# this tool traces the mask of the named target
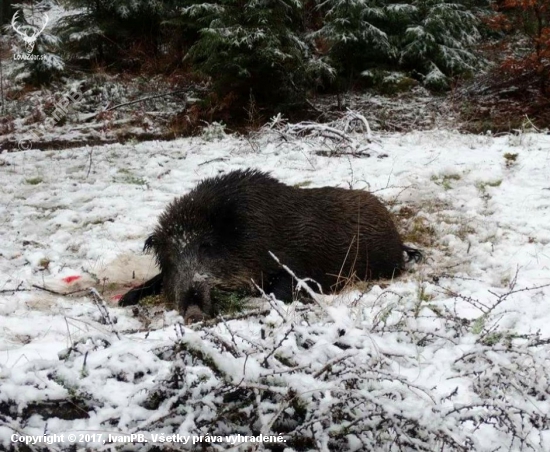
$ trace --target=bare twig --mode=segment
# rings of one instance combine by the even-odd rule
[[[120,339],[119,333],[116,330],[115,325],[110,316],[108,308],[104,300],[95,288],[90,288],[89,291],[90,294],[102,316],[107,324],[111,326],[111,331],[115,334],[118,339]]]
[[[90,289],[78,289],[73,291],[67,292],[60,292],[49,289],[43,286],[39,286],[34,284],[30,285],[34,288],[50,293],[55,295],[64,296],[72,295],[78,293],[82,293],[87,291]]]

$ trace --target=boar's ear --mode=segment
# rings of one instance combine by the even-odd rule
[[[155,235],[153,234],[152,233],[145,241],[143,251],[146,252],[148,252],[155,248],[155,247],[157,243],[157,239]]]

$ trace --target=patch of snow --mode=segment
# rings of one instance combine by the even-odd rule
[[[528,335],[539,334],[543,341],[550,337],[550,135],[525,133],[519,137],[476,136],[443,130],[378,134],[373,140],[359,132],[350,133],[350,146],[325,135],[290,135],[288,141],[280,137],[294,129],[268,130],[248,140],[223,134],[211,137],[87,147],[60,151],[33,150],[0,154],[1,201],[0,258],[0,406],[18,407],[10,422],[0,426],[0,443],[7,448],[14,430],[34,435],[94,431],[198,434],[200,422],[214,418],[222,384],[231,384],[253,393],[273,378],[281,383],[272,387],[286,398],[289,388],[313,406],[318,416],[330,416],[337,405],[349,397],[342,379],[346,371],[362,373],[356,395],[362,403],[356,410],[378,407],[390,418],[406,417],[422,431],[436,425],[465,447],[475,451],[520,450],[520,441],[488,422],[475,431],[473,422],[460,424],[468,415],[475,419],[511,406],[542,415],[550,412],[549,401],[528,395],[548,393],[549,347],[529,345]],[[289,185],[336,186],[370,190],[387,202],[412,246],[420,239],[426,260],[395,281],[374,282],[365,291],[355,288],[338,295],[319,296],[324,310],[280,305],[259,323],[256,317],[232,320],[199,330],[176,326],[181,318],[174,312],[161,313],[155,326],[146,328],[132,310],[117,308],[115,293],[105,290],[118,339],[86,291],[63,296],[36,288],[65,293],[94,285],[101,291],[111,283],[138,283],[158,272],[150,256],[141,255],[142,245],[168,201],[191,190],[201,179],[247,166],[265,170]],[[51,400],[64,400],[72,396],[94,402],[84,408],[88,416],[65,419],[29,414],[29,404]],[[151,394],[175,375],[175,368],[181,369],[181,387],[190,405],[177,402],[183,393],[178,391],[151,409]],[[542,452],[550,449],[550,430],[542,427],[524,432],[524,448]],[[282,404],[258,397],[260,431],[270,432],[269,420]],[[317,434],[315,446],[328,451],[329,429],[320,422],[311,427]],[[175,343],[208,357],[210,365],[199,362],[191,353],[167,359]],[[350,433],[342,450],[364,450],[365,438]],[[328,157],[319,150],[338,151],[352,147],[363,154]],[[301,370],[279,372],[277,365],[286,360]],[[277,348],[278,361],[261,350],[271,344]],[[515,164],[506,165],[505,153],[518,153]],[[461,326],[452,322],[453,315],[464,320]],[[498,379],[509,374],[509,387]],[[531,387],[512,389],[522,381]],[[520,345],[507,348],[507,339]],[[161,423],[169,416],[173,424]]]

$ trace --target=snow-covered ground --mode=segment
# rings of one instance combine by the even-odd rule
[[[57,451],[69,447],[68,433],[105,435],[87,439],[89,447],[113,451],[113,445],[103,444],[108,433],[178,433],[182,435],[284,434],[289,450],[357,450],[466,450],[485,451],[550,450],[550,165],[550,135],[528,133],[498,137],[469,135],[443,130],[380,135],[369,141],[366,133],[349,133],[344,141],[328,140],[329,132],[301,137],[288,127],[247,138],[217,135],[215,128],[200,138],[48,151],[33,150],[0,154],[0,448],[9,446],[11,434],[65,434],[64,441],[47,447]],[[422,248],[427,258],[397,280],[380,282],[336,296],[321,297],[324,308],[277,305],[268,315],[245,317],[205,327],[180,328],[177,313],[153,307],[147,318],[116,306],[116,297],[135,274],[138,279],[156,274],[152,260],[141,253],[143,242],[167,202],[191,189],[200,179],[247,166],[268,171],[286,184],[313,187],[328,185],[370,190],[387,202],[409,244]],[[89,292],[57,295],[93,286],[105,296],[113,326],[109,325]],[[222,407],[235,403],[228,388],[241,391],[242,417],[220,414]],[[200,446],[181,443],[165,445],[189,451]],[[226,443],[215,443],[209,451],[230,448]],[[361,155],[327,156],[345,150]],[[298,417],[303,428],[290,425]],[[257,305],[266,310],[266,302],[258,299]],[[59,408],[43,408],[48,402]]]

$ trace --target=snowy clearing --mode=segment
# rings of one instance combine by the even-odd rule
[[[336,138],[328,128],[303,136],[303,128],[277,126],[249,139],[227,136],[213,126],[200,138],[87,147],[56,152],[35,150],[0,154],[1,195],[0,264],[0,448],[12,446],[11,434],[65,434],[65,441],[47,446],[48,450],[69,450],[68,433],[102,434],[77,443],[78,450],[154,450],[225,450],[236,446],[230,442],[154,443],[153,434],[207,435],[281,435],[287,443],[242,443],[239,450],[401,450],[550,451],[550,135],[476,136],[441,130],[376,136],[354,131]],[[259,298],[254,308],[271,312],[190,328],[179,325],[177,312],[143,308],[139,314],[116,307],[115,295],[125,291],[124,285],[157,274],[152,260],[141,253],[144,240],[166,204],[204,178],[248,166],[270,172],[286,184],[312,188],[328,185],[370,190],[388,203],[408,244],[424,249],[426,260],[395,281],[383,281],[357,287],[338,296],[322,296],[323,308],[275,303],[276,310]],[[94,286],[109,301],[108,312],[112,327],[87,291],[64,297],[38,288],[64,293]],[[143,433],[149,443],[105,443],[108,434]]]

